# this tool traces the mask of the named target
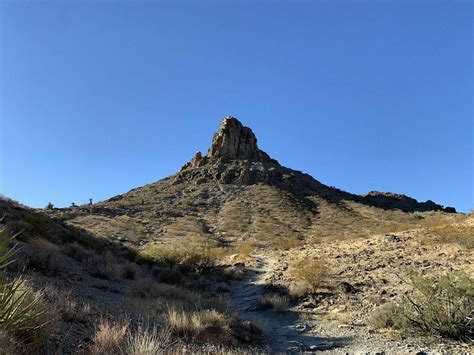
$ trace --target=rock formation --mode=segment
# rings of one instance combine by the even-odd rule
[[[182,167],[179,173],[172,177],[175,184],[190,183],[197,184],[210,183],[248,185],[252,185],[261,183],[270,185],[291,193],[300,199],[310,196],[318,196],[335,203],[345,200],[361,203],[385,209],[400,209],[404,211],[431,211],[442,210],[446,212],[455,212],[454,208],[446,208],[431,201],[421,203],[410,197],[403,195],[388,193],[371,192],[363,196],[353,194],[331,187],[324,185],[307,174],[284,167],[266,153],[259,149],[257,145],[257,138],[250,128],[246,127],[236,118],[227,115],[221,123],[220,127],[213,137],[211,146],[205,157],[198,151],[192,159]]]
[[[257,140],[251,129],[242,125],[235,117],[227,116],[222,122],[219,129],[215,134],[213,138],[211,147],[207,155],[208,159],[212,161],[219,160],[225,161],[238,159],[243,160],[247,160],[263,162],[271,161],[270,157],[264,152],[259,149],[257,145]]]
[[[203,166],[207,164],[217,164],[221,162],[229,162],[235,160],[242,160],[256,162],[268,162],[277,163],[277,161],[272,159],[264,152],[258,148],[256,136],[250,128],[243,126],[241,122],[232,116],[226,116],[222,122],[218,130],[213,137],[211,146],[207,154],[203,157],[198,150],[192,160],[183,166],[182,170]]]

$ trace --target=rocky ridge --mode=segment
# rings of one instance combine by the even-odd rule
[[[434,211],[457,212],[451,207],[446,208],[431,201],[421,202],[405,195],[372,191],[362,196],[349,193],[324,185],[307,174],[281,166],[277,160],[272,159],[269,155],[258,148],[256,136],[250,128],[243,126],[241,122],[234,117],[226,116],[214,136],[208,153],[204,156],[198,151],[190,162],[185,164],[178,174],[173,177],[174,184],[179,184],[190,182],[196,184],[200,184],[213,181],[223,184],[252,185],[260,183],[271,185],[294,194],[297,198],[304,198],[308,196],[316,195],[333,202],[339,202],[344,199],[385,209],[400,209],[404,211]]]

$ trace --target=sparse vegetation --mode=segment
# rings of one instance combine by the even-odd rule
[[[414,331],[467,341],[474,340],[474,325],[472,316],[474,312],[474,280],[468,275],[459,273],[442,276],[436,278],[424,277],[411,270],[408,275],[412,290],[403,296],[399,303],[390,303],[383,306],[376,311],[372,317],[372,323],[374,327],[393,327],[402,331]]]
[[[310,289],[314,292],[324,285],[323,284],[328,274],[328,270],[326,265],[323,259],[315,260],[310,260],[305,258],[294,265],[291,271],[293,276],[296,280],[300,280],[306,283]]]
[[[170,308],[167,314],[167,321],[173,332],[177,334],[199,342],[210,342],[223,343],[227,341],[229,336],[229,324],[224,315],[216,310],[211,309],[191,311],[182,309]]]
[[[183,265],[185,270],[186,266],[190,270],[200,273],[207,271],[214,266],[219,259],[223,257],[226,253],[222,248],[199,244],[198,242],[192,240],[187,243],[185,247],[159,247],[155,245],[149,246],[143,249],[139,253],[139,261],[169,267],[173,267],[179,264]]]
[[[117,258],[111,251],[107,250],[102,255],[98,254],[93,250],[84,247],[77,243],[72,243],[64,246],[63,249],[66,254],[79,262],[93,275],[100,278],[114,280],[118,280],[124,277],[125,273],[129,274],[130,271],[126,262]]]
[[[41,238],[36,238],[31,241],[31,247],[25,250],[26,256],[26,262],[29,268],[39,270],[43,270],[49,273],[55,273],[63,271],[65,263],[64,256],[60,250],[59,246]]]
[[[120,323],[114,322],[104,319],[100,319],[97,325],[95,333],[92,339],[93,343],[91,350],[91,354],[120,354],[122,345],[126,334],[130,326],[129,322],[124,322]]]
[[[274,244],[276,249],[279,250],[289,250],[297,247],[301,245],[301,240],[293,236],[288,236],[286,237],[280,238],[276,240]]]
[[[444,218],[444,219],[425,221],[423,224],[424,228],[419,230],[418,234],[425,243],[431,243],[435,242],[442,243],[455,243],[468,248],[474,248],[474,223],[461,223],[462,220],[451,218]]]
[[[154,326],[143,324],[141,322],[134,332],[128,332],[123,344],[122,351],[123,354],[132,355],[146,355],[166,353],[166,351],[172,344],[171,336],[172,334],[169,328],[162,330],[160,330]]]
[[[298,298],[306,296],[311,293],[311,289],[309,285],[305,282],[300,280],[291,284],[290,285],[288,291],[289,296],[294,299],[298,299]]]
[[[233,249],[233,253],[236,253],[242,259],[247,259],[254,250],[255,249],[257,245],[256,241],[247,241],[239,244]]]
[[[179,253],[177,249],[173,248],[166,248],[160,247],[153,245],[154,246],[149,246],[139,252],[139,260],[144,262],[156,264],[158,265],[172,267],[181,262],[183,257],[181,253]]]
[[[269,293],[271,294],[266,294],[257,300],[257,308],[262,310],[271,309],[275,309],[278,313],[283,313],[287,311],[289,307],[289,302],[288,297],[280,295],[276,293]]]
[[[0,268],[1,272],[0,277],[0,332],[6,337],[10,336],[26,346],[38,345],[42,340],[40,335],[42,330],[55,317],[45,317],[49,310],[43,299],[43,294],[40,292],[34,292],[28,284],[25,278],[19,277],[9,281],[4,271],[6,267],[12,262],[12,258],[16,251],[15,247],[10,246],[16,236],[8,237],[4,229],[0,230]]]

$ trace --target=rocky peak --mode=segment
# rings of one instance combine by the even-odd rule
[[[227,116],[221,123],[219,129],[214,135],[211,147],[207,155],[210,160],[236,160],[269,161],[270,157],[258,148],[257,144],[257,140],[255,135],[250,128],[243,126],[239,120],[231,116]]]
[[[223,120],[218,130],[213,137],[211,147],[206,155],[202,157],[201,152],[197,152],[191,161],[186,164],[183,169],[191,167],[199,167],[209,163],[224,162],[236,160],[243,160],[257,162],[268,162],[277,163],[264,152],[259,149],[257,145],[257,139],[254,133],[249,127],[245,127],[239,120],[231,116],[227,116]]]

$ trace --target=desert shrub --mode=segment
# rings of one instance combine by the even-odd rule
[[[460,273],[449,274],[435,278],[424,277],[411,270],[408,274],[408,282],[412,287],[411,291],[406,294],[398,304],[394,303],[379,309],[376,314],[372,317],[374,326],[393,327],[402,331],[415,331],[426,334],[431,334],[449,338],[464,340],[472,340],[474,336],[474,325],[472,317],[474,310],[474,281],[470,276]]]
[[[394,327],[395,325],[400,323],[399,309],[395,303],[391,302],[382,305],[376,308],[372,313],[370,317],[369,322],[372,327],[377,329]]]
[[[187,266],[189,270],[193,270],[201,273],[213,267],[218,259],[223,256],[225,252],[222,248],[210,247],[205,245],[200,247],[191,241],[186,247],[177,248],[167,247],[160,247],[155,245],[149,246],[139,252],[139,260],[143,262],[149,263],[172,268],[179,264],[182,265]]]
[[[51,272],[60,272],[64,269],[65,265],[65,261],[64,256],[61,252],[59,246],[48,241],[40,238],[36,238],[31,241],[31,248],[25,249],[26,253],[26,263],[29,268],[44,270]]]
[[[123,278],[125,265],[120,263],[118,259],[113,255],[111,251],[106,250],[104,254],[100,255],[93,251],[82,246],[77,243],[70,243],[63,248],[64,252],[75,260],[79,261],[90,274],[99,278],[114,280],[119,280]]]
[[[81,245],[80,245],[76,242],[72,243],[70,243],[65,245],[63,248],[64,253],[66,254],[72,258],[80,262],[82,262],[89,258],[92,258],[97,256],[96,252],[92,250],[88,249]]]
[[[323,260],[310,260],[306,258],[299,262],[294,265],[291,271],[293,277],[298,281],[304,281],[313,292],[320,288],[325,280],[327,276],[328,270]]]
[[[179,250],[172,248],[166,248],[155,246],[149,246],[139,252],[138,256],[140,261],[153,264],[164,266],[172,267],[182,261],[182,254],[177,251]]]
[[[307,296],[307,295],[311,293],[311,289],[307,283],[306,282],[298,281],[298,282],[290,284],[289,288],[288,289],[288,293],[291,298],[296,299]]]
[[[221,258],[225,253],[222,248],[210,247],[203,247],[199,248],[189,248],[183,252],[183,263],[192,266],[198,273],[202,273],[210,269],[216,264],[217,260]]]
[[[40,329],[48,324],[49,320],[45,316],[48,312],[48,307],[44,301],[42,292],[34,292],[25,279],[20,277],[10,281],[2,281],[0,288],[0,328],[8,333],[13,334],[15,338],[19,339],[23,342],[29,343],[33,341]]]
[[[28,214],[24,217],[28,227],[25,232],[30,236],[41,236],[45,237],[49,236],[52,228],[51,222],[47,216],[39,212]]]
[[[134,280],[139,279],[143,276],[144,272],[140,266],[135,263],[127,262],[123,264],[123,277],[130,280]]]
[[[289,301],[286,296],[282,296],[276,293],[272,293],[270,294],[266,294],[257,300],[257,308],[261,310],[271,309],[275,309],[278,313],[283,313],[287,311],[289,307]]]
[[[11,243],[16,236],[9,237],[4,230],[0,230],[0,328],[0,332],[7,334],[11,334],[17,339],[28,344],[37,343],[42,339],[38,336],[50,321],[44,316],[48,314],[48,308],[44,301],[42,293],[33,291],[25,278],[20,277],[10,281],[8,280],[4,271],[5,267],[10,264],[16,251],[15,247],[11,247]]]
[[[134,280],[131,287],[131,295],[137,297],[156,297],[159,293],[160,290],[157,282],[152,279],[143,277],[138,279]]]
[[[116,205],[116,208],[120,209],[124,209],[129,207],[129,204],[125,202],[116,202],[115,207]]]

